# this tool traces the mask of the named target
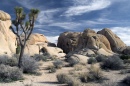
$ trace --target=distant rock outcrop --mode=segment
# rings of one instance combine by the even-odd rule
[[[58,43],[57,46],[61,48],[66,53],[68,53],[74,51],[80,53],[78,52],[85,54],[89,54],[91,50],[92,55],[93,54],[100,54],[109,55],[113,55],[114,53],[121,52],[126,48],[126,44],[115,34],[109,29],[104,29],[100,31],[97,32],[97,34],[94,30],[88,29],[87,29],[82,32],[65,32],[61,34],[60,35],[58,39]],[[85,50],[87,51],[84,51]]]

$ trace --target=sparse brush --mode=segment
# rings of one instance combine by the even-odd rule
[[[16,67],[11,67],[7,65],[1,64],[0,67],[0,82],[9,82],[23,79],[22,71],[18,68]]]
[[[110,57],[104,60],[102,64],[101,63],[101,68],[106,69],[117,70],[122,69],[124,65],[123,60],[122,61],[119,57],[115,56],[114,57]]]
[[[57,60],[53,62],[53,64],[57,69],[61,69],[63,66],[63,61],[59,60]]]
[[[38,72],[38,70],[40,65],[36,60],[32,58],[27,55],[26,55],[21,59],[23,60],[22,63],[22,68],[24,73],[35,74],[39,73]]]
[[[88,64],[93,64],[97,62],[97,61],[94,57],[90,57],[88,60]]]

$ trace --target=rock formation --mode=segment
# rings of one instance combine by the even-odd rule
[[[130,54],[130,48],[126,46],[126,44],[115,34],[109,29],[106,29],[106,28],[102,30],[97,32],[97,34],[94,30],[88,29],[87,29],[82,32],[65,32],[61,34],[60,35],[58,39],[58,43],[57,46],[61,48],[66,53],[70,53],[70,52],[74,54],[86,55],[90,56],[88,55],[100,54],[109,55],[113,55],[115,53],[119,53]]]
[[[109,29],[104,29],[102,30],[97,32],[98,34],[102,34],[103,35],[107,38],[110,43],[112,51],[116,52],[120,52],[122,49],[122,48],[126,47],[126,44],[115,34]]]
[[[11,25],[11,20],[9,19],[11,19],[10,15],[2,11],[0,11],[0,55],[6,55],[4,54],[10,55],[11,55],[11,54],[16,52],[16,37],[13,33],[9,28]]]
[[[58,41],[58,42],[57,46],[61,48],[62,48],[65,53],[68,53],[72,51],[77,51],[82,52],[82,50],[84,54],[87,53],[85,54],[89,54],[90,51],[93,51],[90,53],[94,52],[96,55],[97,53],[100,54],[100,53],[103,54],[103,52],[107,55],[112,55],[113,53],[111,49],[111,46],[109,40],[105,36],[101,34],[97,34],[94,30],[88,29],[87,29],[82,32],[84,33],[74,32],[67,32],[60,34]],[[84,52],[83,50],[86,48],[86,49],[90,49],[89,52],[87,51]]]

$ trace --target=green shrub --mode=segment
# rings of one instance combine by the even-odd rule
[[[123,60],[127,60],[130,59],[130,55],[123,55],[119,57]]]
[[[94,57],[90,57],[88,60],[88,64],[93,64],[97,62],[97,61]]]
[[[40,64],[33,58],[26,55],[24,55],[22,59],[22,68],[24,73],[37,74],[38,72],[38,71]]]
[[[105,60],[107,57],[103,55],[98,55],[96,58],[97,62],[101,62]]]
[[[126,76],[128,77],[124,78],[122,82],[127,85],[130,86],[130,76]]]
[[[57,60],[53,62],[53,65],[57,68],[59,69],[63,67],[63,62],[61,60]]]
[[[116,56],[112,56],[114,57],[110,57],[106,59],[105,59],[101,65],[101,68],[106,69],[117,70],[122,69],[124,65],[123,60],[122,60],[118,57]]]
[[[7,65],[1,64],[0,67],[0,82],[9,82],[18,80],[23,79],[22,72],[22,71],[18,69],[20,68],[15,67],[11,67]]]

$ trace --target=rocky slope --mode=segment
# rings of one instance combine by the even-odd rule
[[[15,34],[8,28],[11,26],[11,18],[9,14],[3,11],[0,11],[0,55],[6,55],[11,56],[11,55],[16,53],[16,50],[18,42],[17,43],[16,38]],[[54,47],[55,44],[49,43],[45,36],[42,34],[34,33],[30,36],[29,40],[28,40],[26,45],[24,54],[30,54],[28,55],[32,56],[36,54],[41,54],[45,53],[45,52],[50,54],[52,56],[62,57],[65,56],[65,53],[63,53],[63,50],[57,47]],[[52,45],[54,46],[51,46]]]
[[[77,52],[81,54],[100,54],[109,55],[113,55],[114,53],[121,52],[126,48],[126,44],[115,34],[109,29],[104,29],[100,31],[96,32],[95,31],[90,29],[87,29],[82,32],[67,32],[61,33],[58,39],[58,43],[57,46],[61,48],[66,53],[73,52],[71,51]]]

